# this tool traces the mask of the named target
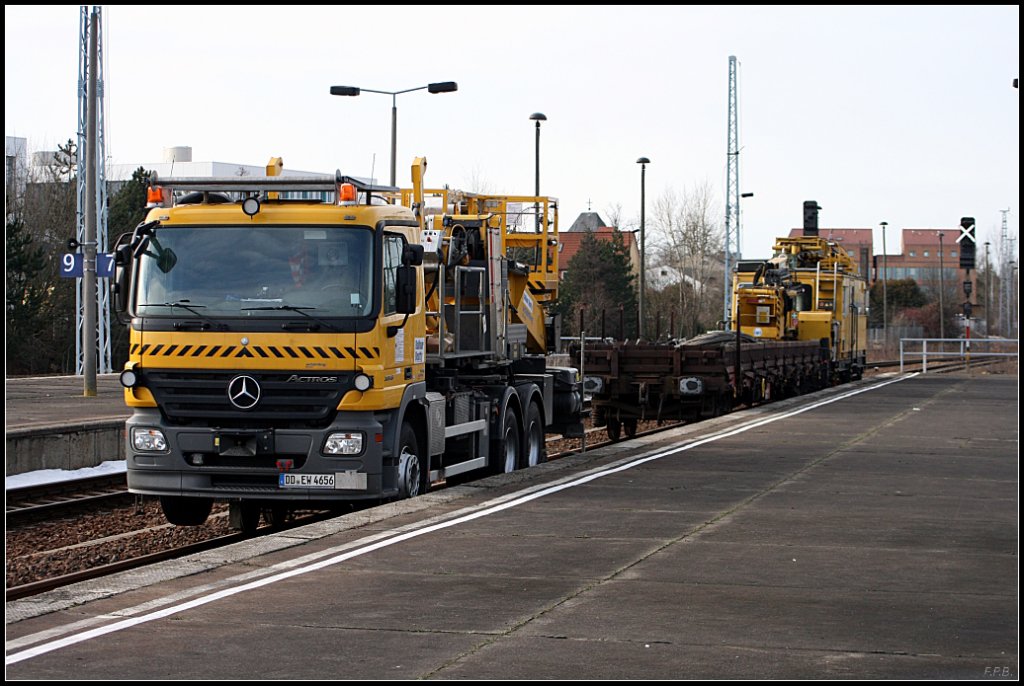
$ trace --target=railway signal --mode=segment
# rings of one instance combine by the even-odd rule
[[[961,269],[973,269],[975,266],[975,250],[976,246],[975,227],[975,221],[973,217],[963,217],[960,221],[960,235],[955,241],[960,244],[960,258],[959,265]]]

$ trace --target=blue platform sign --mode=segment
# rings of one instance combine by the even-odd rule
[[[98,277],[109,277],[113,276],[114,266],[114,261],[115,257],[113,253],[98,253],[96,257],[96,271]]]
[[[83,276],[84,262],[84,255],[80,253],[65,253],[62,257],[60,273],[60,277],[71,278]]]
[[[64,253],[62,257],[60,273],[60,277],[71,278],[82,278],[84,271],[84,254],[80,253]],[[99,277],[112,277],[114,268],[114,253],[98,253],[96,257],[96,275]]]

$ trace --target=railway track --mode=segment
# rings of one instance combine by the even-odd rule
[[[294,515],[282,524],[271,525],[265,524],[252,534],[231,531],[227,525],[227,512],[225,507],[222,512],[211,515],[211,525],[183,528],[163,523],[58,546],[47,550],[35,550],[13,554],[8,550],[8,583],[5,595],[7,601],[20,599],[82,581],[89,580],[167,560],[213,549],[248,539],[282,531],[336,516],[337,511],[315,510]],[[32,571],[42,578],[11,584],[12,562],[19,566],[28,566],[30,571],[21,574],[31,576]],[[59,573],[61,566],[54,561],[70,559],[71,572]],[[103,562],[109,554],[123,553],[126,557],[109,562]],[[44,538],[45,532],[37,536],[30,531],[16,532],[27,538]],[[187,543],[163,542],[177,540],[179,535],[197,539]],[[158,506],[153,501],[154,518],[159,517]],[[109,516],[119,517],[116,508]]]
[[[7,494],[7,601],[19,599],[71,584],[238,542],[252,536],[228,529],[226,507],[214,513],[209,524],[199,527],[177,527],[164,523],[155,500],[129,494],[123,473],[9,490]],[[604,426],[587,429],[586,440],[554,438],[548,440],[549,460],[610,445]],[[337,512],[313,511],[293,516],[285,522],[274,526],[264,524],[254,535],[259,536],[335,516]],[[678,422],[658,424],[654,421],[641,421],[633,437],[649,436],[680,426]],[[929,365],[929,373],[964,369],[961,361]],[[883,361],[870,364],[868,371],[898,367],[899,361]],[[95,529],[97,534],[67,538],[62,529],[77,531]],[[139,528],[121,527],[121,523],[137,516],[142,524]],[[38,542],[54,540],[58,543],[44,551]],[[28,566],[29,572],[16,572],[12,578],[12,571]],[[50,564],[51,559],[61,559],[61,564]],[[980,361],[971,365],[983,366],[987,362]],[[146,513],[147,508],[154,510],[151,516]],[[152,543],[139,543],[146,538]],[[33,527],[41,527],[33,534]]]
[[[90,506],[105,502],[114,502],[131,497],[127,490],[125,474],[121,473],[90,477],[36,485],[6,490],[6,509],[5,513],[8,523],[38,516],[48,516],[54,513],[68,511],[86,505]]]

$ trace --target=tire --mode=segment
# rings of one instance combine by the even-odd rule
[[[613,442],[618,442],[621,438],[621,422],[618,420],[609,419],[607,422],[606,430],[609,440]]]
[[[627,437],[631,439],[635,437],[637,432],[638,420],[637,418],[630,418],[623,420],[623,426],[625,430]]]
[[[502,422],[502,429],[498,439],[492,442],[491,471],[500,474],[514,471],[519,468],[521,457],[521,435],[518,418],[512,408],[506,407]]]
[[[411,498],[423,494],[426,490],[426,478],[423,455],[420,450],[417,436],[411,424],[404,422],[400,433],[399,452],[399,463],[398,486],[400,498]]]
[[[259,527],[261,519],[261,508],[258,502],[243,501],[237,504],[240,514],[240,531],[245,535],[254,535]]]
[[[527,410],[523,440],[523,466],[530,467],[545,463],[547,458],[544,426],[540,408],[536,402],[531,402]]]
[[[290,509],[286,504],[276,503],[263,508],[263,519],[273,528],[279,529],[283,527],[287,522],[291,513]]]
[[[198,526],[205,523],[212,509],[213,499],[203,498],[176,496],[160,496],[161,507],[165,517],[169,523],[179,526]]]

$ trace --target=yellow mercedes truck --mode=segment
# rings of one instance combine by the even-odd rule
[[[544,461],[545,434],[581,435],[582,393],[576,369],[547,363],[558,342],[558,319],[548,310],[557,295],[557,201],[547,197],[486,195],[424,190],[425,159],[413,163],[411,189],[377,186],[343,175],[154,179],[146,221],[116,242],[112,302],[130,332],[129,358],[121,375],[126,404],[134,411],[125,428],[129,491],[159,497],[167,521],[180,525],[201,525],[216,501],[229,503],[233,527],[253,531],[263,517],[275,522],[293,508],[412,497],[461,473],[507,472]]]

